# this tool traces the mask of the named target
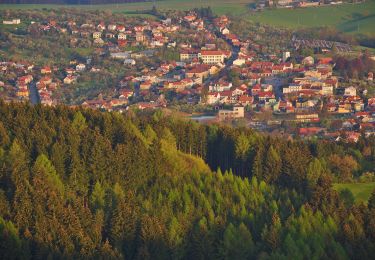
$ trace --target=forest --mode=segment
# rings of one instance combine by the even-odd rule
[[[371,259],[375,253],[375,191],[367,203],[355,203],[349,190],[337,192],[331,187],[334,182],[354,182],[375,163],[375,138],[361,137],[357,143],[338,143],[320,140],[289,140],[258,133],[250,129],[215,125],[205,125],[168,115],[161,111],[129,111],[124,114],[61,106],[49,107],[19,103],[0,103],[0,259],[273,259]]]

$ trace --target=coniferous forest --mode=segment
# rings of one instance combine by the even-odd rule
[[[375,163],[375,138],[362,138],[355,144],[320,141],[287,140],[260,134],[249,129],[233,128],[216,125],[204,125],[170,116],[166,116],[160,111],[146,112],[110,113],[59,106],[53,108],[23,104],[6,104],[0,102],[0,259],[264,259],[371,259],[375,254],[375,192],[367,203],[354,203],[350,195],[338,193],[332,187],[333,182],[351,181],[361,169]]]

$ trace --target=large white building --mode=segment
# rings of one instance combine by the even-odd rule
[[[11,20],[3,20],[3,24],[9,25],[13,25],[20,24],[21,22],[21,20],[19,19],[13,19]]]
[[[203,63],[208,64],[213,64],[224,63],[225,55],[222,51],[214,50],[202,50],[198,55],[198,57],[202,59]]]
[[[240,106],[237,106],[233,107],[233,110],[219,110],[219,111],[218,115],[220,120],[232,119],[239,118],[244,118],[244,107]]]
[[[286,94],[287,94],[300,91],[302,90],[302,86],[298,84],[291,84],[287,87],[284,87],[283,89],[283,93]]]

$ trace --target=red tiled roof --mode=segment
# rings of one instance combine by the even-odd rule
[[[223,51],[217,50],[202,50],[201,53],[201,55],[224,55]]]

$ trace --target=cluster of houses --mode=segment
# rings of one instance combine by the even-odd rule
[[[33,76],[31,73],[34,66],[27,62],[15,62],[8,61],[4,62],[0,62],[0,75],[2,76],[0,80],[0,98],[8,102],[15,101],[29,101],[29,87],[33,80]]]
[[[375,98],[365,100],[357,87],[344,85],[340,81],[333,73],[334,64],[331,58],[320,58],[316,60],[309,56],[294,63],[290,61],[290,51],[284,51],[282,57],[259,57],[256,50],[260,47],[250,39],[241,40],[238,36],[230,31],[230,21],[226,15],[213,19],[213,28],[205,26],[205,21],[192,11],[177,19],[168,19],[159,21],[145,20],[136,24],[95,23],[76,24],[73,20],[62,23],[52,21],[37,24],[40,30],[47,31],[53,30],[71,34],[71,39],[86,38],[96,45],[101,57],[121,61],[125,66],[138,67],[129,74],[124,76],[105,94],[100,93],[96,98],[83,101],[82,106],[97,109],[123,111],[133,106],[139,109],[152,109],[160,107],[166,107],[171,100],[171,92],[175,100],[194,105],[198,103],[218,109],[218,119],[229,120],[246,117],[248,109],[259,113],[270,111],[274,116],[266,123],[278,126],[283,121],[291,121],[308,125],[297,130],[300,136],[311,136],[322,135],[328,138],[346,138],[350,140],[357,140],[359,131],[375,132]],[[29,100],[31,86],[36,87],[41,104],[54,105],[60,102],[55,96],[56,90],[64,87],[71,88],[85,72],[98,72],[102,69],[92,64],[91,58],[87,57],[85,61],[72,60],[63,69],[53,66],[35,67],[30,63],[4,62],[0,63],[1,75],[8,80],[0,81],[0,97],[9,100]],[[155,60],[160,47],[167,47],[179,52],[179,60],[163,60],[156,66],[147,66],[139,67],[138,62],[142,59]],[[348,46],[332,42],[292,39],[294,49],[304,46],[332,49],[334,45],[344,51],[350,50]],[[321,125],[323,111],[331,115],[340,115],[343,119],[338,136]],[[204,35],[204,41],[198,42],[174,39],[176,31],[193,30],[198,33],[194,36]],[[145,46],[142,51],[133,52],[126,49],[127,46]],[[236,72],[236,81],[228,74]],[[374,79],[371,72],[368,77],[369,82]],[[236,57],[228,66],[227,60]],[[13,79],[8,75],[16,75]]]
[[[145,20],[142,22],[135,23],[133,22],[120,24],[114,23],[106,23],[102,21],[96,24],[94,23],[88,23],[78,24],[74,21],[68,21],[61,24],[51,21],[46,25],[41,24],[40,26],[41,30],[47,31],[52,29],[56,29],[61,32],[66,33],[70,33],[72,36],[70,41],[73,44],[77,43],[80,39],[90,39],[95,46],[103,46],[109,43],[115,43],[118,47],[138,46],[140,45],[152,48],[160,47],[168,44],[173,47],[175,43],[170,40],[166,34],[175,32],[179,29],[179,25],[173,24],[171,19],[167,19],[162,21]]]

